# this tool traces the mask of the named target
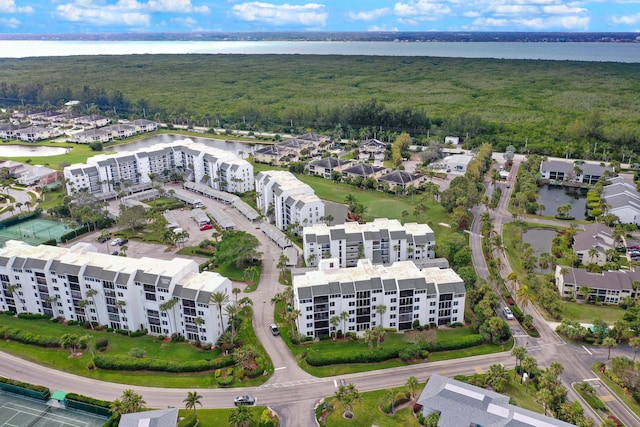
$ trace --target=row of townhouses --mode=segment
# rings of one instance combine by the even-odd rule
[[[267,217],[281,230],[285,230],[292,225],[300,227],[320,223],[324,220],[325,208],[323,201],[316,195],[311,187],[301,182],[291,173],[287,171],[263,171],[258,173],[255,179],[255,187],[257,195],[257,204],[259,211]]]
[[[143,257],[139,259],[120,257],[98,253],[96,247],[81,242],[68,249],[44,245],[32,246],[22,242],[9,241],[0,252],[0,309],[21,313],[39,313],[69,320],[97,322],[115,329],[133,330],[146,329],[152,335],[167,335],[178,333],[190,340],[198,340],[208,343],[215,343],[223,332],[217,305],[209,300],[212,294],[218,292],[231,294],[231,282],[217,273],[209,272],[199,273],[197,262],[177,257],[169,261]],[[177,300],[171,308],[165,307],[166,302]],[[222,318],[226,325],[226,315],[223,308]]]
[[[584,269],[565,266],[556,266],[555,273],[555,278],[556,286],[561,296],[565,298],[586,299],[586,295],[581,290],[588,288],[590,297],[599,302],[609,304],[619,304],[621,300],[627,297],[636,297],[636,291],[633,287],[633,283],[640,280],[640,270],[636,269],[632,270],[605,271],[601,273],[591,273]]]
[[[98,115],[83,115],[49,111],[26,114],[15,119],[27,120],[29,124],[18,121],[11,123],[0,123],[0,139],[7,140],[16,140],[31,142],[58,137],[67,133],[69,141],[78,143],[107,142],[157,130],[158,125],[154,121],[143,119],[128,121],[108,126],[112,122],[109,117]]]
[[[124,185],[137,185],[150,183],[153,175],[168,177],[170,173],[177,172],[183,173],[187,181],[200,183],[217,190],[222,190],[232,193],[243,193],[254,189],[253,168],[251,164],[230,152],[186,139],[146,147],[130,152],[121,152],[114,155],[98,155],[87,159],[87,164],[76,164],[63,168],[68,193],[81,190],[106,198],[115,197],[118,191]]]
[[[616,215],[621,223],[640,225],[640,195],[635,184],[631,180],[627,181],[621,176],[609,179],[610,184],[603,187],[603,196],[608,206],[607,213]]]
[[[273,164],[278,166],[284,164],[297,161],[303,157],[313,156],[323,149],[331,146],[331,140],[328,136],[311,133],[308,133],[303,135],[271,145],[265,146],[256,150],[253,154],[256,162]]]
[[[466,290],[463,281],[452,269],[428,268],[420,270],[412,261],[400,261],[388,266],[374,265],[368,259],[360,259],[355,267],[347,268],[340,268],[337,260],[326,259],[321,261],[318,270],[293,277],[294,305],[301,313],[298,323],[300,335],[314,337],[328,336],[337,329],[360,334],[364,331],[379,325],[398,330],[407,330],[412,328],[415,321],[422,325],[427,324],[445,325],[449,323],[463,322]],[[331,317],[340,316],[343,311],[349,314],[343,326],[334,327],[331,323]],[[386,309],[383,315],[376,310],[378,305],[384,305]]]
[[[403,225],[396,219],[377,218],[372,222],[361,224],[352,222],[331,226],[321,223],[303,228],[303,255],[308,266],[317,266],[322,259],[330,258],[338,260],[338,265],[343,268],[356,266],[359,259],[365,258],[371,260],[375,264],[389,264],[397,261],[433,259],[435,255],[435,233],[427,224],[409,223]]]
[[[540,171],[543,179],[554,181],[567,181],[587,184],[591,185],[597,183],[599,179],[607,173],[614,173],[614,167],[608,167],[590,163],[579,162],[559,160],[549,160],[541,162]]]
[[[55,170],[39,165],[34,165],[12,161],[13,160],[0,160],[0,170],[6,170],[11,176],[15,177],[18,183],[24,185],[32,185],[37,184],[42,186],[56,183],[59,179],[61,175],[59,171]]]

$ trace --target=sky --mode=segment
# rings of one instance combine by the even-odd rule
[[[227,32],[268,31],[540,31],[582,32],[640,32],[640,0],[386,0],[288,0],[284,1],[208,0],[0,0],[0,33],[29,34],[214,31]]]

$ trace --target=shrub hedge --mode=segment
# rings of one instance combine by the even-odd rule
[[[178,373],[183,372],[200,372],[234,365],[233,357],[229,356],[225,356],[211,361],[204,360],[176,362],[170,362],[165,360],[151,359],[141,359],[124,356],[101,354],[97,354],[94,359],[96,367],[101,369],[131,371],[143,370]]]
[[[92,398],[90,397],[74,393],[67,393],[65,397],[66,400],[75,401],[88,404],[106,408],[110,408],[111,402]]]
[[[0,377],[0,382],[3,383],[8,384],[41,393],[45,393],[49,391],[48,387],[22,382],[3,377]]]
[[[42,314],[34,313],[19,313],[17,316],[18,318],[31,320],[36,319],[50,319],[51,317],[52,316]]]
[[[43,347],[60,347],[60,338],[56,337],[44,336],[27,332],[17,328],[10,328],[6,326],[0,326],[0,338],[7,340],[11,340],[27,344],[37,345]]]
[[[405,352],[406,348],[385,348],[372,351],[365,350],[360,352],[324,353],[318,351],[310,350],[305,357],[306,362],[312,366],[324,366],[336,364],[369,363],[373,363],[380,362],[400,357],[400,352],[403,352],[403,356],[413,358]],[[477,346],[482,344],[483,340],[481,335],[477,334],[473,334],[468,336],[462,337],[454,341],[429,343],[425,342],[416,343],[411,347],[420,352],[415,356],[422,356],[424,351],[431,352],[440,351],[455,350]]]

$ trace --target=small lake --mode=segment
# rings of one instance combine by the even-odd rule
[[[68,152],[70,148],[60,147],[43,146],[13,145],[8,145],[2,144],[0,147],[0,157],[42,157],[62,155]]]
[[[535,256],[539,258],[542,253],[550,253],[553,239],[558,234],[555,230],[540,228],[531,228],[526,230],[522,234],[522,241],[531,245],[534,250]],[[551,268],[543,269],[538,266],[534,271],[541,273],[547,273],[551,271]]]
[[[167,143],[179,140],[189,139],[196,143],[200,143],[220,149],[232,152],[239,156],[242,151],[242,157],[246,157],[262,144],[254,144],[238,141],[227,141],[219,139],[188,136],[177,134],[162,134],[155,135],[145,139],[133,142],[110,147],[107,149],[118,152],[129,151],[134,151],[160,143]]]
[[[586,190],[573,187],[565,187],[545,185],[539,188],[539,197],[538,202],[546,207],[542,212],[542,215],[553,216],[557,215],[557,207],[568,204],[571,206],[569,215],[577,219],[586,219],[585,215],[586,207]]]

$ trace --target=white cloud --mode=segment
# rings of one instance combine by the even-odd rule
[[[587,9],[582,8],[574,6],[571,6],[563,4],[558,5],[544,6],[542,9],[545,13],[550,14],[577,14],[587,12]]]
[[[392,9],[386,8],[379,8],[381,9],[376,9],[368,11],[352,12],[348,14],[349,19],[353,21],[371,21],[378,18],[382,17],[390,13]]]
[[[396,27],[389,29],[384,27],[380,27],[376,25],[373,25],[367,29],[367,31],[374,32],[397,32],[399,31],[397,27]]]
[[[149,26],[151,17],[147,14],[136,12],[126,12],[112,8],[105,7],[101,8],[96,8],[86,7],[79,4],[67,4],[56,7],[56,12],[60,18],[73,22],[82,22],[98,26],[119,25],[143,27]]]
[[[539,9],[535,6],[527,5],[514,5],[511,4],[507,5],[497,5],[492,9],[496,14],[503,15],[512,15],[533,14],[538,13]]]
[[[15,0],[0,0],[0,13],[23,13],[32,14],[35,10],[30,6],[19,7],[15,4]],[[5,20],[9,23],[8,26],[15,25],[11,23],[11,19]],[[11,28],[16,28],[12,26]]]
[[[186,13],[208,13],[210,9],[206,6],[194,6],[191,4],[191,0],[149,0],[146,2],[139,2],[136,0],[119,0],[115,6],[128,10],[139,10],[147,12],[163,12]]]
[[[263,2],[251,2],[234,5],[232,9],[233,15],[239,19],[250,22],[257,22],[275,26],[288,25],[300,25],[308,27],[321,27],[325,26],[328,15],[323,4],[310,3],[303,5],[293,5],[285,4],[279,5]]]
[[[429,20],[435,19],[435,15],[442,15],[449,14],[451,10],[448,5],[436,1],[426,0],[410,0],[405,3],[398,2],[394,6],[394,12],[398,17],[412,21]]]
[[[6,28],[14,28],[14,29],[19,27],[21,23],[18,19],[14,18],[7,18],[9,19],[4,18],[0,18],[0,25]]]
[[[194,27],[198,24],[196,20],[190,17],[184,18],[179,17],[170,19],[171,23],[183,26],[190,27]]]
[[[634,25],[640,23],[640,13],[637,14],[633,15],[631,15],[615,16],[611,18],[611,21],[616,25]]]

